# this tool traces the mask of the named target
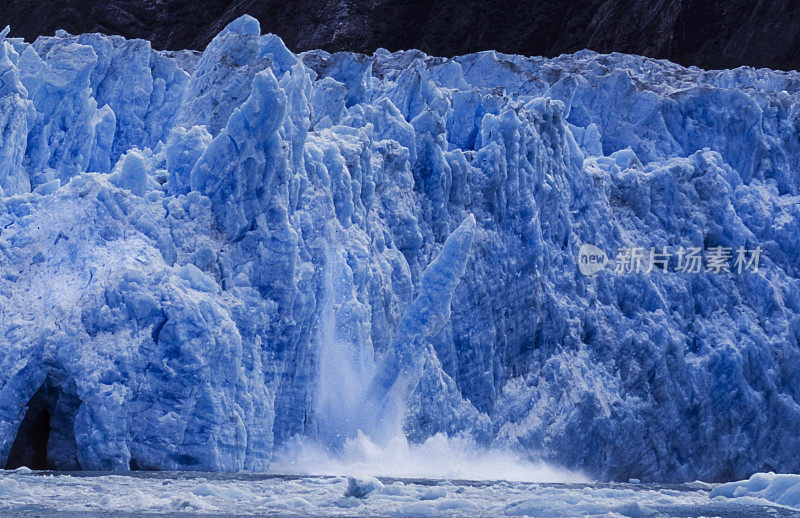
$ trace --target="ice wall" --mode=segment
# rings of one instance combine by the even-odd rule
[[[276,446],[301,433],[336,440],[400,410],[407,436],[418,443],[440,432],[509,448],[607,480],[736,480],[757,471],[800,470],[800,348],[800,204],[799,74],[747,69],[711,72],[638,57],[584,52],[547,60],[486,52],[446,60],[414,52],[362,54],[293,53],[246,16],[224,29],[202,54],[154,52],[147,42],[95,35],[42,37],[32,44],[11,38],[0,42],[0,465],[36,447],[17,431],[38,418],[48,425],[47,464],[62,469],[186,469],[224,471],[267,469]],[[762,247],[764,254],[758,274],[579,274],[576,261],[582,243],[592,243],[611,254],[624,247]],[[341,385],[345,410],[351,387],[368,387],[363,421],[340,422],[332,388],[341,372],[370,375],[369,384]],[[356,354],[337,370],[340,354]],[[370,369],[353,368],[362,357]]]

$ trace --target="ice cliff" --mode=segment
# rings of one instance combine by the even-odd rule
[[[633,56],[581,52],[550,60],[486,52],[443,60],[414,51],[365,55],[316,51],[295,55],[275,35],[262,35],[257,20],[243,16],[224,29],[202,53],[153,51],[147,41],[95,35],[41,37],[32,43],[4,37],[0,49],[0,465],[33,464],[61,469],[266,470],[274,449],[298,434],[339,441],[395,407],[410,440],[420,441],[439,432],[508,447],[603,479],[675,481],[739,479],[758,471],[799,471],[800,465],[800,74],[748,69],[706,71]],[[758,274],[580,274],[576,254],[584,242],[611,253],[624,247],[760,247],[765,251]],[[342,371],[368,378],[354,385]]]

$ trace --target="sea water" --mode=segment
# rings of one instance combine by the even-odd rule
[[[619,483],[543,483],[446,479],[380,477],[375,488],[362,498],[344,496],[350,483],[349,477],[266,474],[231,474],[176,472],[131,472],[116,474],[85,472],[35,472],[23,470],[0,472],[0,514],[13,517],[48,516],[142,516],[158,514],[208,516],[278,515],[285,516],[660,516],[694,517],[709,516],[759,517],[764,516],[798,516],[798,512],[753,498],[711,497],[712,485],[701,483],[670,485]]]

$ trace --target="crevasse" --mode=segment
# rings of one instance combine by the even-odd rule
[[[0,467],[29,463],[59,469],[266,470],[275,449],[297,435],[352,433],[351,425],[330,426],[335,410],[318,391],[326,374],[321,336],[373,355],[365,407],[377,416],[402,408],[401,423],[412,442],[442,433],[506,447],[608,480],[738,480],[758,471],[800,471],[800,288],[799,74],[748,69],[707,71],[634,56],[582,52],[549,60],[485,52],[444,60],[413,51],[364,55],[316,51],[295,55],[275,35],[261,35],[258,21],[246,16],[229,24],[202,53],[153,51],[147,41],[61,33],[29,43],[0,36]],[[612,253],[624,247],[762,247],[764,254],[758,274],[579,274],[576,251],[585,242]]]

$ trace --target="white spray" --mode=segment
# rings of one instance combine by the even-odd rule
[[[322,308],[318,333],[318,361],[316,395],[314,405],[315,439],[333,449],[339,448],[346,440],[355,436],[359,430],[366,430],[374,418],[367,409],[369,383],[375,373],[375,359],[371,344],[364,338],[358,344],[347,338],[342,326],[344,318],[339,318],[340,313],[346,312],[345,307],[353,304],[351,273],[341,251],[327,249],[326,254],[326,264],[324,276]]]
[[[538,462],[531,462],[508,450],[483,448],[467,437],[447,437],[439,433],[420,444],[409,443],[401,429],[406,410],[405,391],[397,389],[397,384],[386,394],[371,394],[381,383],[374,383],[381,371],[367,332],[351,327],[360,325],[356,314],[359,310],[353,291],[352,273],[342,250],[327,249],[322,304],[318,334],[318,365],[314,406],[314,431],[309,437],[295,437],[282,446],[276,453],[271,466],[273,472],[298,474],[376,476],[494,480],[499,479],[536,482],[572,482],[585,481],[585,477]]]

